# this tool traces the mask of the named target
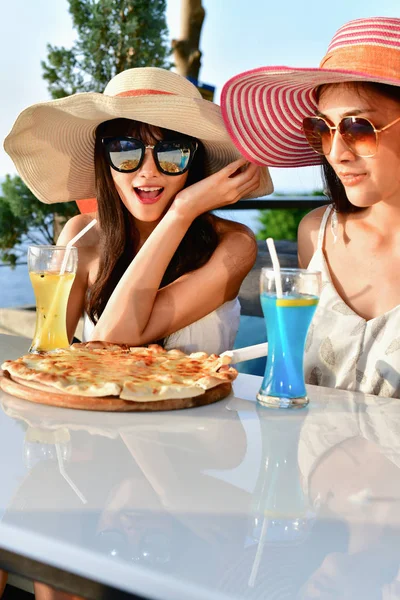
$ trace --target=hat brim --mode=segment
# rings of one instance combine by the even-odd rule
[[[90,198],[96,196],[94,171],[94,144],[96,127],[102,122],[116,118],[133,119],[156,126],[173,130],[195,137],[203,142],[206,152],[206,175],[214,173],[241,156],[226,131],[219,106],[203,99],[163,95],[128,97],[114,97],[96,93],[82,93],[57,100],[36,104],[24,110],[19,116],[4,143],[4,148],[11,157],[21,177],[38,199],[47,204]],[[273,187],[268,170],[263,168],[259,189],[247,197],[257,197],[272,193]]]
[[[312,69],[301,69],[285,67],[263,67],[247,71],[231,78],[223,87],[221,98],[222,115],[231,138],[239,151],[250,161],[256,164],[277,167],[294,167],[309,166],[321,164],[321,157],[313,151],[307,142],[302,129],[303,118],[315,114],[317,109],[315,90],[319,85],[355,81],[371,82],[400,86],[399,79],[375,77],[363,73],[344,70]]]

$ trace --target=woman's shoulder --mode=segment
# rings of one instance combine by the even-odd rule
[[[304,216],[300,223],[299,227],[311,229],[317,227],[318,229],[324,214],[327,209],[327,205],[324,205],[317,208],[313,209]]]
[[[298,247],[299,263],[304,267],[308,266],[309,263],[318,246],[318,236],[323,216],[327,208],[325,205],[312,210],[304,216],[299,225],[297,237]]]
[[[212,215],[213,223],[216,230],[218,234],[221,238],[227,238],[234,237],[242,239],[244,243],[248,242],[252,242],[256,243],[256,239],[254,233],[249,227],[242,223],[233,221]]]
[[[220,238],[220,244],[224,245],[230,254],[240,257],[252,264],[255,260],[257,255],[257,242],[254,234],[252,230],[244,224],[217,217],[212,215],[214,226]]]
[[[63,229],[57,241],[57,245],[65,245],[73,238],[96,217],[96,213],[86,213],[77,215],[68,220]],[[100,232],[99,225],[97,222],[93,227],[82,236],[74,245],[79,248],[92,248],[97,246],[100,240]]]

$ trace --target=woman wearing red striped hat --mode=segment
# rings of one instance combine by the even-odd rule
[[[243,225],[218,218],[210,213],[215,208],[234,203],[241,198],[271,193],[272,185],[268,169],[246,164],[227,134],[218,106],[203,99],[195,86],[181,75],[162,69],[149,67],[129,69],[118,74],[109,82],[103,94],[93,93],[78,94],[29,107],[21,113],[4,144],[22,178],[37,198],[46,203],[62,202],[97,197],[98,213],[77,215],[67,223],[58,241],[60,245],[66,244],[96,216],[98,223],[77,242],[79,254],[78,269],[68,305],[68,330],[71,337],[84,310],[84,339],[100,339],[138,346],[161,340],[167,349],[178,348],[187,352],[201,351],[220,353],[232,347],[239,324],[240,306],[237,296],[242,281],[255,262],[256,242],[251,232]]]
[[[298,234],[299,266],[321,270],[324,283],[319,305],[307,339],[305,357],[306,381],[315,384],[400,398],[400,289],[398,282],[400,261],[400,19],[377,17],[350,21],[337,31],[319,68],[263,67],[237,75],[225,84],[222,95],[223,117],[234,142],[243,155],[255,164],[282,167],[296,167],[321,164],[327,194],[332,204],[310,212],[301,222]]]

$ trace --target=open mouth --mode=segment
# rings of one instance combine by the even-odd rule
[[[164,187],[135,187],[134,190],[137,196],[142,203],[149,204],[157,202],[161,195],[164,190]]]

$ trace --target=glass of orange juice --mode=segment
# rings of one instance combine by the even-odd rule
[[[36,323],[34,337],[29,352],[49,351],[59,348],[65,348],[69,346],[66,324],[67,307],[70,291],[76,274],[78,258],[78,252],[76,247],[35,245],[28,248],[28,269],[36,300]]]

